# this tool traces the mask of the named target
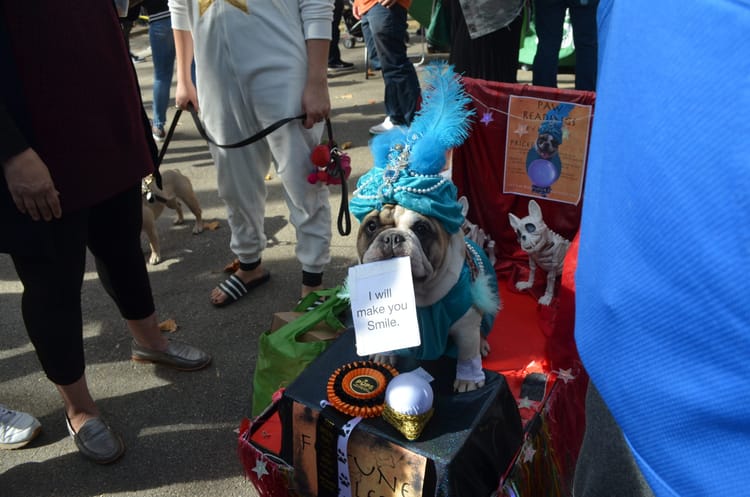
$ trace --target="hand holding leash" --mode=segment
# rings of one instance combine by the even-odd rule
[[[326,117],[325,119],[328,136],[328,145],[330,152],[330,163],[326,167],[327,174],[333,179],[328,184],[342,184],[342,197],[337,220],[337,226],[339,233],[343,236],[349,235],[351,231],[351,222],[348,205],[348,194],[347,179],[351,170],[349,163],[349,157],[341,152],[333,138],[333,132],[330,119]],[[188,101],[187,108],[201,137],[208,142],[220,148],[240,148],[263,138],[287,123],[297,119],[304,120],[308,117],[304,114],[293,117],[289,117],[279,120],[251,136],[238,142],[230,144],[219,144],[209,138],[199,118],[198,113],[192,103]],[[182,113],[182,109],[177,109],[168,130],[157,160],[157,170],[162,161]]]

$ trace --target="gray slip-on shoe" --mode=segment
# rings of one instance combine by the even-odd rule
[[[210,355],[203,351],[195,347],[185,343],[169,339],[169,345],[165,351],[159,351],[145,348],[132,339],[131,348],[132,359],[136,361],[157,363],[178,370],[187,371],[194,371],[204,368],[210,364],[212,359]]]
[[[68,430],[80,452],[86,457],[99,464],[108,464],[113,462],[120,458],[125,451],[125,447],[121,437],[114,432],[101,418],[92,418],[86,421],[77,432],[74,431],[66,415],[66,422]]]

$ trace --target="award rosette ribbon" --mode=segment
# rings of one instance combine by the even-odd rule
[[[390,365],[369,361],[354,361],[339,368],[330,376],[327,386],[327,394],[328,402],[340,412],[354,417],[369,418],[380,416],[384,408],[386,387],[392,379],[398,376],[398,371]]]

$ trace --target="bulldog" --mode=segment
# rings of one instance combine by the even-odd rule
[[[480,248],[464,237],[462,230],[449,235],[440,221],[397,204],[386,204],[379,210],[373,210],[361,222],[357,238],[357,250],[360,263],[364,263],[404,256],[410,257],[413,282],[423,348],[436,349],[439,356],[448,346],[449,338],[455,346],[457,365],[454,390],[460,392],[471,391],[484,386],[485,379],[480,359],[489,352],[489,346],[481,331],[483,322],[483,313],[478,306],[467,302],[466,311],[455,305],[455,296],[465,292],[473,293],[470,286],[477,283],[484,285],[492,278],[496,297],[496,283],[493,270],[486,256],[479,254]],[[447,312],[454,314],[449,320],[432,321],[426,316],[435,316],[434,307],[440,305],[451,307]],[[372,355],[371,360],[396,365],[398,355],[391,353]],[[450,306],[444,300],[450,293],[453,297]],[[499,300],[492,304],[495,312],[499,307]]]
[[[161,260],[159,237],[156,227],[156,221],[167,206],[176,211],[177,216],[173,224],[180,224],[184,223],[184,217],[181,202],[186,204],[195,217],[195,221],[192,232],[197,235],[203,231],[202,210],[189,179],[176,169],[161,171],[162,181],[162,189],[158,188],[152,176],[147,177],[143,182],[142,189],[144,193],[143,198],[143,214],[142,233],[146,234],[151,252],[148,262],[153,265],[158,264]]]
[[[449,151],[463,143],[470,131],[471,98],[466,94],[459,75],[445,62],[434,62],[425,67],[421,106],[407,130],[399,127],[373,138],[370,143],[374,166],[359,178],[349,207],[360,223],[357,240],[358,261],[365,263],[403,256],[410,258],[421,344],[417,347],[376,355],[371,359],[396,365],[396,355],[409,355],[420,360],[433,360],[445,355],[457,357],[454,390],[464,392],[481,388],[486,383],[481,359],[490,350],[484,337],[490,332],[500,305],[496,274],[492,263],[482,248],[465,236],[462,228],[466,222],[464,206],[458,199],[458,189],[446,173]]]

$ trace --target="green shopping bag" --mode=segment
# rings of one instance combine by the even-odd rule
[[[349,297],[342,292],[342,287],[338,286],[334,288],[321,290],[312,293],[303,299],[294,310],[300,312],[311,309],[298,318],[291,321],[274,331],[266,331],[259,337],[258,352],[253,381],[252,416],[258,416],[272,401],[272,395],[280,388],[286,386],[298,376],[308,364],[327,348],[331,341],[316,341],[302,342],[297,339],[320,322],[325,322],[334,329],[345,328],[338,317],[349,308]],[[315,305],[321,297],[326,298],[323,302]]]

